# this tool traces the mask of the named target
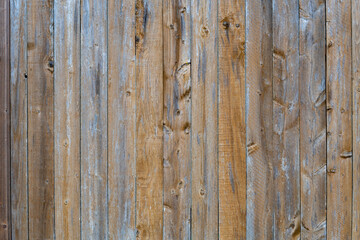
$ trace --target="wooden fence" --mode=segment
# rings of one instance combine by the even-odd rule
[[[0,0],[0,239],[192,239],[196,240],[209,239],[360,239],[360,0],[81,0]]]

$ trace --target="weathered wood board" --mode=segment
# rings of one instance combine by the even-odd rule
[[[360,139],[360,77],[359,72],[360,2],[353,0],[268,0],[220,0],[214,1],[192,0],[1,0],[0,8],[0,239],[292,239],[360,239],[360,161],[359,157]]]

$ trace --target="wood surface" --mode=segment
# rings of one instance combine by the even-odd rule
[[[75,0],[62,1],[56,0],[54,3],[54,60],[57,64],[54,70],[54,144],[58,147],[54,148],[55,170],[55,239],[80,239],[80,2]]]
[[[28,127],[27,123],[28,119],[28,83],[27,34],[27,28],[28,24],[27,15],[27,1],[23,0],[10,1],[10,18],[11,42],[10,49],[11,75],[10,90],[11,104],[10,108],[11,114],[11,225],[12,239],[28,239],[29,230],[28,191]]]
[[[273,117],[273,84],[272,80],[273,76],[272,27],[272,6],[271,1],[247,0],[246,31],[247,42],[246,51],[246,63],[247,121],[247,228],[247,239],[273,239],[274,209],[274,200],[273,167],[275,162],[273,160],[273,141],[272,137]]]
[[[136,146],[136,226],[138,239],[163,239],[163,166],[164,162],[163,155],[163,46],[162,13],[162,1],[158,0],[136,0],[135,12],[136,20],[135,46],[136,52],[135,70],[136,78]]]
[[[321,0],[300,0],[300,29],[299,44],[300,60],[299,64],[300,74],[299,86],[300,96],[300,147],[301,181],[301,239],[322,239],[326,238],[326,94],[325,83],[326,79],[325,66],[326,62],[325,53],[325,3]]]
[[[217,5],[211,1],[199,1],[191,0],[192,27],[192,47],[191,51],[192,67],[191,65],[192,113],[191,119],[192,125],[192,130],[191,134],[192,140],[192,211],[192,239],[217,239],[219,232],[218,226],[219,224],[219,204],[218,163],[218,79],[217,61],[218,41],[217,36],[218,31],[217,14]]]
[[[326,67],[326,81],[327,135],[327,238],[332,239],[351,239],[352,231],[352,157],[352,78],[351,67],[352,63],[351,54],[351,45],[352,41],[351,36],[351,1],[339,1],[331,0],[326,2],[326,44],[327,48],[326,53],[327,58]]]
[[[135,78],[135,1],[124,0],[120,1],[116,0],[110,0],[108,4],[108,111],[108,203],[109,239],[135,239],[136,235],[135,224],[135,179],[136,175],[135,154],[135,133],[136,129],[135,118],[136,105]]]
[[[352,1],[352,81],[352,85],[353,103],[352,108],[353,116],[352,114],[353,124],[352,141],[353,155],[352,174],[353,172],[352,200],[353,198],[352,209],[352,239],[355,240],[360,238],[360,193],[358,190],[360,187],[360,1]]]
[[[299,239],[301,231],[300,220],[301,216],[300,207],[300,187],[299,130],[299,27],[299,9],[297,0],[273,0],[273,7],[273,80],[273,143],[272,148],[273,152],[274,186],[274,239]]]
[[[218,58],[218,79],[219,83],[218,112],[218,160],[219,168],[218,177],[219,181],[218,185],[219,191],[219,239],[246,239],[246,141],[246,121],[245,69],[245,0],[238,1],[228,0],[218,0],[218,39],[219,43]]]
[[[107,135],[108,113],[107,109],[108,77],[107,51],[108,47],[107,40],[107,2],[100,0],[86,0],[81,2],[81,93],[81,108],[80,112],[81,124],[81,228],[81,235],[82,239],[108,239],[108,203],[107,199],[108,175],[108,165],[107,146],[108,142]]]
[[[191,131],[191,57],[191,33],[190,4],[190,0],[165,0],[163,3],[163,51],[164,57],[163,61],[164,77],[164,124],[163,129],[164,153],[164,185],[163,196],[164,206],[163,215],[164,219],[163,234],[163,239],[189,239],[191,235]]]
[[[0,239],[293,239],[360,239],[360,161],[359,157],[360,139],[359,117],[360,85],[359,65],[360,3],[354,0],[270,0],[219,0],[215,1],[195,0],[1,0],[0,8]]]
[[[1,1],[0,4],[0,120],[1,124],[0,129],[0,199],[0,239],[6,240],[11,239],[11,222],[10,195],[11,197],[10,188],[10,130],[10,70],[10,30],[9,26],[10,22],[10,14],[9,1]]]
[[[27,1],[28,6],[27,13],[28,22],[27,33],[27,50],[28,70],[27,74],[28,84],[28,104],[27,108],[28,116],[28,193],[29,231],[29,239],[54,239],[54,217],[55,213],[54,196],[54,115],[54,79],[53,74],[54,70],[53,13],[53,1],[43,0]]]

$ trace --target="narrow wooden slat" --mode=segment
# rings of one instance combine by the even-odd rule
[[[28,28],[27,32],[28,36],[28,106],[28,151],[29,217],[29,239],[54,239],[54,153],[53,116],[54,98],[53,73],[53,1],[43,0],[33,0],[28,2]]]
[[[322,239],[326,238],[326,118],[325,63],[325,4],[323,0],[300,0],[300,39],[299,43],[300,61],[300,99],[301,103],[300,108],[300,148],[301,170],[301,237],[304,239]]]
[[[165,0],[163,3],[164,63],[164,214],[163,239],[190,239],[191,235],[191,211],[191,145],[190,138],[191,126],[190,122],[191,114],[191,83],[190,74],[191,62],[190,48],[191,44],[190,19],[190,0]]]
[[[192,65],[191,70],[192,88],[192,131],[191,135],[192,141],[192,239],[218,239],[218,174],[218,138],[217,134],[218,122],[217,118],[218,112],[217,51],[218,46],[217,33],[217,4],[211,1],[203,1],[191,0],[192,30]]]
[[[351,55],[351,1],[342,1],[330,0],[326,2],[326,11],[327,69],[326,77],[327,101],[327,202],[327,235],[328,239],[351,239],[352,203],[352,119],[352,108]]]
[[[136,184],[137,188],[136,199],[136,221],[137,235],[139,239],[162,239],[163,221],[163,126],[163,51],[162,12],[162,1],[158,0],[136,0],[136,34],[135,38],[136,46],[136,150],[136,170],[137,180]]]
[[[54,86],[55,90],[54,95],[54,110],[55,172],[55,233],[56,239],[80,239],[80,1],[72,0],[61,1],[55,0],[54,7],[54,22],[55,26],[54,39],[54,62],[56,63],[54,75]]]
[[[352,1],[352,63],[353,95],[353,138],[353,181],[352,192],[353,196],[352,223],[352,239],[355,240],[360,239],[360,174],[360,1]]]
[[[274,239],[299,239],[301,230],[300,221],[300,173],[299,150],[299,47],[299,8],[297,0],[274,0],[273,3],[273,138],[274,184],[275,188],[274,207]]]
[[[135,1],[129,0],[109,0],[108,5],[108,79],[108,137],[109,141],[108,150],[108,180],[109,196],[108,200],[109,212],[109,239],[135,239],[135,179],[136,173],[134,145],[135,145],[135,112],[136,108],[135,99]]]
[[[107,218],[108,218],[107,189],[107,82],[107,1],[99,0],[85,0],[81,2],[81,218],[81,233],[82,239],[108,239]]]
[[[245,117],[246,117],[245,92],[245,0],[238,1],[232,0],[218,0],[218,22],[219,54],[219,117],[218,128],[219,140],[218,144],[219,156],[219,232],[220,239],[246,239],[246,126]]]
[[[0,239],[6,240],[11,239],[10,208],[10,97],[9,99],[10,90],[9,86],[10,82],[10,52],[9,54],[10,46],[10,20],[9,16],[10,10],[9,5],[9,1],[1,1],[0,4]]]
[[[247,105],[248,103],[247,122],[247,228],[247,239],[273,239],[273,221],[274,205],[273,164],[272,135],[273,120],[272,85],[273,54],[272,49],[272,1],[250,0],[247,3],[247,12],[246,21],[247,27],[246,64]]]
[[[12,228],[11,230],[13,239],[28,239],[28,181],[27,126],[27,74],[27,0],[15,0],[10,2],[10,10],[11,48],[10,52],[11,56],[11,81],[10,86],[11,108],[11,224]]]

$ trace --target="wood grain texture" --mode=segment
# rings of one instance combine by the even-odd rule
[[[27,123],[28,119],[27,108],[28,104],[27,97],[28,86],[27,81],[28,74],[27,69],[27,1],[23,0],[10,1],[10,15],[11,43],[10,47],[11,61],[11,81],[10,85],[11,109],[11,224],[12,228],[11,230],[13,239],[28,239],[28,180],[28,162]]]
[[[191,141],[191,80],[190,76],[191,62],[191,55],[190,2],[189,0],[165,0],[163,3],[163,15],[164,67],[164,125],[163,129],[164,139],[164,214],[163,239],[189,239],[191,235]]]
[[[275,188],[273,184],[273,148],[272,129],[273,125],[272,80],[273,59],[272,44],[272,1],[247,0],[246,31],[247,44],[246,49],[246,67],[247,113],[247,239],[273,239],[274,207],[273,197]]]
[[[326,76],[327,100],[327,197],[327,237],[330,239],[351,239],[352,203],[352,120],[352,92],[351,69],[351,1],[339,1],[331,0],[326,2],[326,16],[327,72]]]
[[[54,137],[54,132],[53,128],[54,120],[54,85],[53,72],[54,68],[53,49],[53,0],[33,0],[28,2],[28,40],[27,44],[28,48],[28,128],[28,156],[29,212],[29,239],[54,239]]]
[[[136,173],[137,177],[136,188],[136,221],[137,235],[138,239],[162,239],[163,221],[163,42],[162,19],[162,11],[158,10],[162,8],[162,1],[158,0],[136,0],[136,34],[135,38],[136,46]]]
[[[274,238],[279,240],[286,239],[299,239],[301,230],[300,221],[300,173],[299,150],[299,47],[299,9],[297,0],[274,0],[273,3],[273,138],[274,184],[275,188],[274,207]]]
[[[81,4],[81,219],[81,237],[84,239],[108,239],[108,212],[107,189],[108,172],[107,149],[107,99],[108,85],[107,76],[108,72],[107,53],[107,2],[100,0],[84,0]]]
[[[135,154],[135,112],[136,108],[135,95],[135,1],[124,0],[120,1],[116,0],[110,0],[108,3],[108,61],[108,137],[109,141],[108,150],[108,180],[109,234],[109,239],[135,239],[136,235],[135,226],[135,179],[136,175]]]
[[[353,103],[352,107],[353,117],[353,135],[352,139],[353,143],[353,181],[352,192],[353,196],[352,221],[352,240],[360,239],[360,192],[357,190],[360,189],[360,1],[352,1],[352,74],[353,84],[352,82],[353,90]]]
[[[219,175],[219,239],[246,239],[246,130],[245,77],[245,0],[238,1],[230,0],[218,0],[218,23],[219,56],[218,60],[219,68],[219,111],[218,127]]]
[[[300,39],[299,43],[300,61],[300,99],[301,103],[300,108],[300,150],[301,172],[301,239],[326,239],[326,100],[325,81],[326,77],[325,72],[325,4],[323,0],[300,0]]]
[[[0,190],[0,239],[6,240],[11,239],[11,220],[10,215],[11,211],[10,206],[10,133],[10,61],[10,20],[9,16],[10,14],[9,1],[1,1],[0,4],[0,124]]]
[[[56,239],[80,239],[80,2],[75,0],[69,0],[65,1],[55,0],[54,5],[54,62],[57,64],[54,72],[54,110],[55,176],[55,235]]]
[[[217,31],[217,4],[211,1],[203,1],[191,0],[192,29],[192,52],[191,58],[192,64],[191,68],[192,90],[192,131],[191,135],[192,141],[192,239],[218,239],[218,212],[219,208],[218,201],[219,190],[218,185],[218,137],[217,133],[218,125],[218,98],[217,55],[218,46]]]

